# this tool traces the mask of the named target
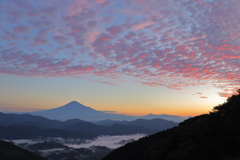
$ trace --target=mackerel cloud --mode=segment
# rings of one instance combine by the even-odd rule
[[[150,86],[164,86],[172,89],[181,90],[185,87],[203,85],[212,85],[225,91],[219,95],[225,97],[229,96],[227,92],[239,86],[240,74],[240,2],[233,0],[150,0],[80,0],[56,1],[38,0],[34,1],[22,0],[3,0],[0,5],[1,19],[0,26],[1,30],[0,57],[0,73],[25,76],[62,77],[71,77],[88,78],[93,81],[115,85],[128,81]]]

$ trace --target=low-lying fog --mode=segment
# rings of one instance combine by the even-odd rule
[[[114,149],[118,147],[122,146],[127,143],[130,142],[134,141],[146,136],[145,134],[135,134],[131,135],[125,135],[107,136],[100,136],[96,138],[93,140],[86,140],[67,138],[69,139],[58,138],[54,138],[40,139],[42,138],[30,140],[26,139],[18,140],[10,140],[13,142],[17,145],[22,144],[24,143],[29,144],[41,143],[45,141],[51,141],[55,142],[60,143],[69,147],[76,148],[88,148],[94,146],[105,146],[109,148]]]

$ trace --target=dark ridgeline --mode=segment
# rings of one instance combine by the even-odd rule
[[[54,137],[69,138],[69,137],[73,138],[90,139],[94,139],[92,138],[96,137],[91,134],[83,131],[70,131],[59,129],[41,129],[37,127],[33,126],[20,125],[16,124],[4,127],[6,126],[0,126],[0,139],[12,140],[21,139],[30,139],[43,138]]]
[[[1,141],[0,139],[0,160],[48,160],[44,158],[31,152],[16,146],[13,144],[9,142]]]
[[[22,115],[14,114],[10,114],[0,113],[0,139],[31,139],[40,137],[44,138],[49,137],[59,137],[66,138],[70,137],[72,138],[91,139],[97,136],[104,135],[126,135],[139,133],[148,134],[152,134],[178,125],[179,124],[174,122],[158,118],[150,120],[139,119],[132,121],[120,121],[106,120],[101,122],[110,122],[106,125],[95,124],[78,119],[71,119],[63,122],[56,120],[51,120],[40,116],[36,116],[27,114],[20,114]]]
[[[17,139],[28,139],[45,138],[52,137],[71,138],[92,139],[98,137],[96,136],[105,135],[127,135],[140,133],[149,135],[150,134],[155,133],[151,130],[140,126],[135,126],[125,125],[115,124],[111,126],[102,126],[93,124],[89,122],[79,122],[72,125],[67,126],[63,129],[49,128],[51,129],[41,129],[36,126],[33,126],[16,124],[8,126],[4,126],[0,125],[0,139],[6,139],[10,140]]]
[[[106,120],[95,122],[95,124],[97,124],[105,126],[110,126],[116,124],[126,125],[135,126],[141,126],[148,129],[152,130],[153,132],[154,133],[168,129],[173,127],[178,126],[178,123],[171,121],[166,120],[159,118],[155,118],[153,119],[139,119],[131,121],[125,121],[127,120],[122,121]]]
[[[141,139],[114,150],[102,160],[239,160],[240,158],[240,94],[238,95],[233,95],[232,97],[228,98],[226,102],[213,108],[213,111],[208,114],[197,116],[184,121],[177,127],[172,128]],[[240,90],[237,91],[240,93]]]

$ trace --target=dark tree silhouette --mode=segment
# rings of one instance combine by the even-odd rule
[[[237,91],[240,95],[240,89],[239,89]]]
[[[239,94],[229,97],[226,102],[213,108],[213,111],[208,114],[206,114],[190,118],[180,123],[178,127],[172,128],[141,139],[135,142],[130,143],[123,147],[114,150],[107,156],[103,160],[160,160],[158,159],[165,160],[212,160],[240,160],[240,93],[240,89],[236,90]]]

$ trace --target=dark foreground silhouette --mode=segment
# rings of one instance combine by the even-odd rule
[[[31,152],[16,146],[9,142],[1,141],[0,139],[0,160],[46,160],[46,159],[42,157]]]
[[[102,160],[240,160],[240,95],[233,95],[232,97],[228,98],[226,102],[213,108],[213,111],[208,114],[197,116],[184,121],[177,127],[172,128],[141,139],[137,141],[128,144],[120,148],[114,150]]]

